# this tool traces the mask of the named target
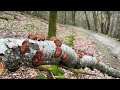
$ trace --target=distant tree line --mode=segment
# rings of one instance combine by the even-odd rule
[[[107,35],[113,38],[117,38],[119,42],[120,40],[120,11],[58,11],[57,14],[57,21],[58,23],[71,25],[83,27],[83,28],[97,32]],[[24,11],[25,13],[33,15],[41,18],[47,20],[49,20],[49,11]]]

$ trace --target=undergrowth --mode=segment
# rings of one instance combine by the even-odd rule
[[[68,35],[66,39],[67,41],[66,45],[67,44],[69,46],[73,46],[74,44],[74,37],[76,37],[72,34]]]

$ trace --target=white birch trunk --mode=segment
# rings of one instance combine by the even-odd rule
[[[24,53],[26,54],[21,54],[20,51],[19,46],[22,46],[22,43],[27,39],[20,39],[10,38],[6,38],[4,39],[0,39],[0,60],[4,61],[6,66],[6,68],[12,69],[13,68],[19,67],[23,65],[31,67],[36,67],[33,64],[33,59],[36,54],[36,52],[40,50],[43,54],[42,54],[44,58],[39,65],[49,65],[51,64],[60,65],[60,61],[61,62],[68,67],[76,68],[87,67],[94,67],[102,72],[114,77],[120,77],[120,71],[118,71],[112,68],[107,67],[104,63],[100,62],[94,57],[86,55],[85,55],[81,58],[79,58],[74,50],[68,46],[64,44],[62,44],[60,48],[62,49],[62,54],[58,57],[56,59],[54,55],[57,47],[54,41],[50,41],[46,40],[44,41],[40,41],[32,40],[28,39],[29,43],[29,49]],[[68,54],[67,58],[64,60],[61,59],[62,56],[64,52],[67,52]],[[41,57],[43,57],[42,56],[38,56]]]

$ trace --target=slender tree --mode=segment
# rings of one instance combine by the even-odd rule
[[[95,31],[98,31],[97,24],[97,18],[96,11],[92,11],[94,24]]]
[[[64,11],[64,24],[66,24],[66,13],[68,12]]]
[[[101,19],[100,24],[100,32],[103,33],[104,33],[104,29],[103,25],[104,27],[103,16],[103,12],[101,11],[100,15],[101,15],[100,19],[101,17],[100,21]]]
[[[110,20],[111,16],[110,11],[107,11],[106,14],[106,29],[105,33],[107,36],[110,26]]]
[[[84,11],[86,19],[87,25],[89,30],[91,30],[90,24],[88,18],[86,11]]]
[[[111,37],[115,37],[115,32],[117,28],[117,25],[119,13],[117,11],[114,16],[113,24],[113,28],[111,32]]]
[[[73,25],[75,25],[75,21],[76,11],[72,11],[72,21]]]

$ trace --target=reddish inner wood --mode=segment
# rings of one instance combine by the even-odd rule
[[[62,52],[62,49],[59,47],[57,47],[55,52],[54,57],[56,58],[60,56],[61,56]]]
[[[0,75],[1,75],[5,72],[5,68],[6,68],[5,62],[0,60]]]
[[[53,36],[49,39],[52,41],[54,41],[58,39],[54,36]]]
[[[40,50],[38,50],[32,60],[32,65],[36,67],[42,64],[42,63],[44,59],[44,55],[42,51]]]
[[[30,41],[26,40],[22,43],[22,46],[19,46],[20,52],[21,54],[25,54],[26,52],[29,48],[29,42]]]
[[[54,43],[55,43],[57,47],[61,47],[62,43],[61,41],[57,39],[57,40],[54,41]]]
[[[28,37],[29,39],[34,40],[35,40],[35,35],[31,34],[29,34]]]
[[[61,58],[63,60],[64,60],[68,57],[68,53],[66,52],[64,52]]]

